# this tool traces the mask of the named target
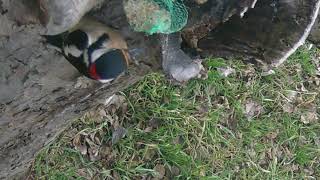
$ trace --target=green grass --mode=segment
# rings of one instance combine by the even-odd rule
[[[319,120],[312,120],[308,123],[302,122],[301,117],[304,113],[312,111],[315,115],[319,115],[319,87],[316,83],[318,79],[315,60],[319,54],[316,49],[309,50],[303,47],[272,75],[262,76],[261,72],[253,67],[236,60],[230,61],[219,59],[212,59],[205,62],[208,69],[208,80],[193,80],[183,87],[170,84],[163,75],[152,74],[123,92],[118,93],[125,97],[125,102],[118,108],[108,106],[107,111],[108,116],[98,120],[101,116],[88,116],[76,121],[72,125],[60,138],[40,152],[34,163],[31,174],[36,179],[138,179],[163,176],[168,179],[315,179],[320,177],[320,125]],[[90,153],[83,155],[75,147],[74,138],[81,135],[80,141],[90,150],[98,152],[99,156],[96,160],[90,158]],[[127,135],[116,144],[111,144],[113,129],[120,125],[128,130]],[[246,115],[246,105],[249,101],[254,102],[260,107],[250,118]],[[235,69],[236,73],[226,77],[221,76],[216,67],[227,67]],[[284,111],[283,107],[289,105],[294,108],[293,112]],[[290,98],[291,91],[297,91],[296,96]],[[162,166],[163,172],[154,166]]]

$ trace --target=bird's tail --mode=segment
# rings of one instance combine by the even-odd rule
[[[47,43],[60,49],[64,48],[63,47],[63,43],[65,38],[67,34],[68,33],[60,33],[62,34],[54,35],[43,35],[43,36],[46,40]]]

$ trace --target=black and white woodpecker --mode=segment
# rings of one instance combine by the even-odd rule
[[[78,69],[79,72],[92,79],[105,83],[110,82],[126,71],[129,64],[130,58],[126,41],[124,39],[118,32],[103,24],[87,17],[84,17],[79,23],[78,25],[66,32],[58,35],[50,36],[45,36],[47,42],[59,48],[67,60]]]

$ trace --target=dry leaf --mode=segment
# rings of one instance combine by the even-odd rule
[[[82,177],[88,177],[86,170],[87,169],[78,169],[77,172],[78,175]]]
[[[217,68],[217,69],[221,76],[226,77],[227,77],[232,74],[236,73],[235,69],[232,68],[228,66],[229,67],[225,67]]]
[[[197,155],[196,155],[199,160],[205,160],[210,158],[212,154],[211,155],[209,151],[208,151],[207,147],[201,146],[201,145],[197,147],[196,151],[195,151]],[[224,155],[229,157],[231,156],[227,155],[228,154],[227,150]]]
[[[86,136],[85,139],[86,143],[90,146],[88,147],[95,147],[98,145],[88,136]]]
[[[102,146],[99,151],[99,152],[101,156],[102,157],[106,157],[112,154],[112,148],[111,147],[104,145],[106,146]]]
[[[97,147],[90,147],[88,150],[88,152],[90,160],[94,162],[100,160],[99,152],[99,148]]]
[[[204,115],[209,112],[209,108],[207,104],[202,104],[198,106],[196,106],[196,108],[198,111],[200,115]]]
[[[147,175],[142,175],[144,176],[139,176],[133,179],[136,180],[151,180],[151,177]]]
[[[148,147],[147,148],[147,149],[144,155],[144,160],[147,161],[151,161],[157,153],[156,149]]]
[[[300,119],[302,123],[303,122],[305,124],[316,123],[319,119],[318,115],[316,111],[308,111],[310,112],[306,112],[302,114]]]
[[[224,96],[219,96],[213,103],[214,106],[217,106],[217,108],[223,108],[221,107],[228,109],[230,109],[230,105],[228,100],[229,99]]]
[[[288,147],[284,147],[284,152],[286,157],[290,159],[294,157],[294,154],[290,151]]]
[[[162,101],[163,101],[164,104],[166,104],[170,103],[170,100],[168,96],[164,96]]]
[[[293,107],[295,106],[290,103],[287,103],[283,105],[283,111],[287,113],[293,113],[295,108]]]
[[[258,159],[259,159],[258,162],[259,165],[263,165],[267,163],[266,156],[266,152],[261,152],[260,154],[259,152]]]
[[[165,167],[163,165],[157,164],[154,168],[154,169],[157,173],[157,175],[155,177],[159,179],[160,179],[164,178],[165,174]]]
[[[256,153],[254,149],[249,149],[248,148],[247,153],[251,158],[254,158],[256,155]]]
[[[76,135],[73,139],[73,144],[75,147],[79,145],[80,143],[81,145],[81,135],[80,134]]]
[[[303,169],[303,172],[310,176],[314,175],[314,171],[315,172],[312,168],[307,168]]]
[[[150,127],[154,128],[158,128],[161,124],[161,120],[157,118],[153,118],[149,120],[148,125]]]
[[[175,137],[173,141],[173,144],[178,145],[179,144],[183,144],[184,142],[184,138],[183,137],[179,135],[180,136]]]
[[[295,100],[298,94],[298,92],[296,91],[291,90],[287,90],[286,96],[291,102]]]
[[[171,167],[171,172],[173,176],[179,176],[180,174],[180,169],[178,167],[174,166]]]
[[[118,127],[117,130],[116,128],[112,135],[112,143],[113,145],[117,143],[123,138],[124,138],[127,133],[127,130],[126,129],[122,127]]]
[[[102,131],[97,131],[99,132],[96,132],[92,138],[94,140],[95,144],[100,145],[102,144],[102,141],[104,134]]]
[[[105,106],[108,107],[112,105],[115,105],[117,110],[118,109],[119,109],[126,100],[127,99],[123,96],[121,95],[117,95],[115,94],[113,95],[107,99],[106,100],[104,103]]]
[[[299,169],[299,165],[295,164],[292,164],[289,169],[293,172],[297,172]]]
[[[267,76],[275,74],[275,71],[273,70],[268,70],[270,71],[265,71],[261,73],[261,76]]]
[[[319,148],[320,146],[320,137],[315,137],[317,138],[314,138],[315,146],[316,144]]]
[[[99,110],[98,114],[102,117],[106,117],[107,115],[106,111],[104,110],[106,109],[101,109],[103,108],[99,109]]]
[[[114,165],[117,155],[115,151],[110,147],[105,145],[106,146],[102,146],[99,150],[99,155],[101,159],[101,161],[104,167],[109,168],[110,168]]]
[[[251,77],[256,75],[256,71],[253,65],[247,65],[243,72],[245,77]]]
[[[206,172],[205,168],[201,168],[199,174],[200,176],[205,177],[206,176]]]
[[[309,142],[305,136],[299,136],[299,143],[301,143],[303,145],[309,144]]]
[[[88,146],[87,148],[86,144],[81,142],[82,139],[80,134],[79,134],[73,138],[73,145],[77,151],[78,150],[82,155],[86,155],[88,151]]]
[[[266,135],[268,139],[272,140],[276,139],[279,133],[278,130],[274,132],[271,132]]]
[[[81,145],[79,146],[75,149],[79,150],[82,155],[86,155],[88,153],[88,149],[86,145]]]
[[[246,117],[250,120],[255,117],[259,116],[263,111],[263,107],[261,105],[254,101],[250,100],[246,102],[245,109],[245,113]]]
[[[153,118],[149,120],[148,125],[144,130],[144,132],[148,133],[151,132],[153,131],[151,130],[157,129],[161,124],[161,123],[160,119],[156,118]]]
[[[119,174],[119,173],[114,170],[112,172],[112,176],[114,180],[121,180],[121,178]]]
[[[149,133],[152,132],[153,128],[151,127],[146,127],[144,130],[145,133]]]
[[[128,111],[128,103],[123,103],[122,107],[121,108],[122,114],[126,114]]]
[[[114,118],[110,115],[108,113],[106,117],[107,118],[105,118],[107,122],[109,122],[113,127],[113,125],[115,122]]]
[[[102,123],[104,119],[107,115],[107,113],[104,108],[104,107],[100,105],[101,106],[98,106],[92,109],[85,114],[85,116],[88,121],[98,123]]]

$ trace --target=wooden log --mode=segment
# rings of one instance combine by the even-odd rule
[[[210,56],[229,57],[240,57],[252,62],[260,62],[270,67],[270,68],[279,66],[281,64],[305,42],[315,22],[318,15],[320,4],[320,0],[312,0],[308,1],[294,0],[290,1],[282,0],[277,1],[269,0],[262,1],[258,1],[255,8],[248,11],[246,15],[242,18],[234,16],[227,22],[210,32],[209,36],[207,36],[198,41],[197,46],[201,55],[206,57]]]
[[[319,14],[318,17],[314,25],[310,34],[308,38],[308,40],[319,48],[320,46],[320,21],[319,16],[320,18]]]
[[[206,37],[210,32],[223,23],[228,21],[233,15],[244,16],[247,11],[255,7],[258,0],[205,0],[200,2],[193,0],[187,0],[186,3],[189,9],[189,17],[187,26],[182,30],[182,35],[185,41],[189,46],[193,48],[197,48],[198,41],[201,39]]]
[[[3,1],[2,9],[7,12],[0,16],[0,22],[5,26],[0,26],[0,64],[0,140],[0,179],[9,179],[25,177],[28,167],[38,151],[53,140],[71,121],[83,115],[87,109],[94,108],[97,104],[102,103],[110,96],[136,82],[149,72],[158,70],[160,66],[159,57],[159,49],[155,43],[155,38],[151,37],[147,39],[141,34],[131,32],[127,33],[127,38],[133,54],[137,54],[135,59],[139,65],[132,64],[129,69],[129,75],[126,75],[110,85],[104,85],[88,80],[83,80],[81,75],[59,54],[52,48],[45,44],[40,34],[46,31],[43,28],[37,25],[18,26],[17,22],[30,24],[31,23],[38,23],[33,13],[24,7],[24,3],[22,0],[18,6],[16,0]],[[125,22],[123,12],[120,11],[114,12],[113,9],[120,9],[118,0],[109,0],[113,7],[105,6],[103,11],[108,11],[108,16],[107,21],[117,25],[117,20]],[[23,8],[23,14],[16,14],[19,8]],[[27,19],[22,18],[27,14],[31,16]]]

